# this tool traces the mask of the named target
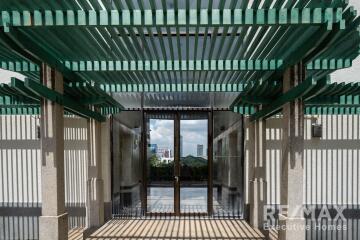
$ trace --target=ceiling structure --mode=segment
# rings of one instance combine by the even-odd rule
[[[40,64],[45,63],[55,68],[63,74],[67,90],[63,95],[76,102],[85,85],[87,90],[86,101],[79,104],[82,109],[92,105],[100,109],[102,114],[109,114],[124,110],[134,110],[144,108],[198,109],[202,108],[227,109],[244,114],[252,114],[253,119],[267,117],[279,112],[285,102],[304,97],[307,114],[359,113],[359,85],[330,84],[327,76],[338,69],[349,67],[359,54],[360,38],[359,29],[360,19],[353,8],[344,0],[321,1],[317,0],[210,0],[206,1],[140,0],[94,0],[32,1],[8,0],[0,2],[0,67],[23,74],[29,79],[24,82],[40,83]],[[0,107],[3,113],[27,113],[19,110],[27,104],[38,105],[16,89],[13,83],[0,87]],[[298,88],[289,93],[282,94],[282,76],[285,69],[301,61],[307,68],[306,81]],[[262,111],[256,112],[258,105],[263,105]],[[31,87],[25,84],[28,90],[32,91]]]

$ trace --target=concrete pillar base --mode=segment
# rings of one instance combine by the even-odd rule
[[[106,202],[104,200],[104,222],[108,221],[108,220],[112,219],[112,201]]]
[[[68,215],[69,214],[65,213],[64,214],[57,216],[40,216],[39,219],[39,239],[43,239],[62,240],[68,239]]]
[[[306,239],[305,230],[305,226],[306,226],[305,222],[305,218],[293,218],[287,217],[283,215],[279,215],[279,226],[282,230],[277,233],[279,233],[278,238],[280,240],[304,240]]]
[[[104,222],[104,205],[103,196],[104,198],[103,191],[103,180],[98,178],[92,178],[88,180],[87,181],[88,199],[86,211],[87,221],[87,227],[90,228],[97,227],[101,226]]]
[[[91,235],[93,233],[99,228],[97,227],[92,227],[90,228],[85,228],[83,231],[83,238],[81,239],[85,240],[88,239]]]
[[[257,228],[268,238],[269,234],[268,230],[265,230],[264,225],[266,222],[265,215],[264,211],[266,203],[265,201],[266,197],[267,181],[263,179],[255,179],[251,181],[250,182],[249,187],[251,192],[250,199],[250,222],[251,226]]]

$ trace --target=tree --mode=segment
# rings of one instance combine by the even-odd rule
[[[150,166],[151,166],[155,167],[160,165],[160,161],[156,155],[154,153],[149,160]]]

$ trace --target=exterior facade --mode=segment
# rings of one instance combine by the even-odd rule
[[[234,239],[360,239],[359,205],[360,201],[360,83],[342,71],[356,65],[360,47],[359,17],[348,1],[277,0],[271,1],[152,1],[80,1],[66,0],[62,2],[43,2],[1,1],[0,6],[0,67],[17,74],[0,84],[0,239],[70,239],[74,231],[80,232],[80,239],[125,238],[176,238],[174,231],[165,236],[161,223],[185,233],[180,238],[198,238],[190,226],[199,226],[201,230],[218,223],[230,225],[220,231],[222,236],[234,234]],[[154,224],[160,227],[155,230],[159,235],[143,235],[123,222],[151,229]],[[190,220],[189,227],[174,227],[176,222],[180,224]],[[107,236],[103,227],[121,234]]]
[[[304,204],[321,209],[322,206],[340,205],[346,207],[345,214],[347,222],[340,225],[346,225],[346,230],[336,230],[328,227],[326,231],[320,231],[322,225],[331,224],[322,220],[312,223],[310,219],[308,224],[319,224],[316,228],[306,231],[306,239],[324,239],[325,235],[329,239],[357,239],[359,231],[359,220],[357,216],[359,201],[359,143],[359,119],[358,115],[346,116],[313,116],[307,115],[305,119],[305,125],[304,132],[305,136],[304,197]],[[41,183],[39,167],[41,163],[40,150],[40,141],[36,133],[36,128],[39,123],[39,119],[32,116],[1,116],[1,123],[2,134],[1,139],[2,180],[1,199],[2,204],[1,209],[1,239],[38,239],[39,217],[41,213]],[[87,146],[86,120],[75,117],[67,117],[65,121],[65,201],[69,217],[68,223],[69,229],[86,226],[86,213],[85,209],[86,193]],[[281,127],[281,118],[276,117],[267,120],[266,132],[267,144],[266,148],[267,164],[267,205],[274,208],[280,204],[280,185]],[[109,122],[103,124],[102,138],[103,143],[103,173],[105,185],[109,186],[111,182],[110,155],[110,139]],[[323,125],[323,138],[311,138],[311,124],[315,121]],[[104,194],[104,200],[106,208],[106,219],[110,219],[112,214],[111,201],[111,192],[109,188]],[[247,129],[245,140],[245,166],[249,165],[249,137]],[[217,142],[221,139],[228,142],[232,129],[228,129],[213,142]],[[129,179],[123,166],[124,171],[120,174],[125,179]],[[141,198],[132,191],[132,199]],[[249,189],[249,181],[245,180],[245,189]],[[248,193],[246,194],[246,203],[250,205]],[[244,178],[249,180],[249,174],[247,170]],[[224,154],[230,158],[230,152]],[[17,227],[21,222],[21,228]]]

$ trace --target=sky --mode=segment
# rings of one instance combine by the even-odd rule
[[[201,143],[204,147],[204,155],[207,148],[207,120],[181,120],[180,125],[180,134],[183,138],[183,156],[191,155],[196,156],[197,154],[197,145]],[[170,148],[174,154],[174,120],[152,119],[150,121],[150,138],[151,144],[156,144],[160,147]]]
[[[4,70],[0,68],[0,83],[9,83],[11,78],[12,77],[16,77],[21,80],[23,80],[25,77],[21,74],[18,73],[5,70]]]

